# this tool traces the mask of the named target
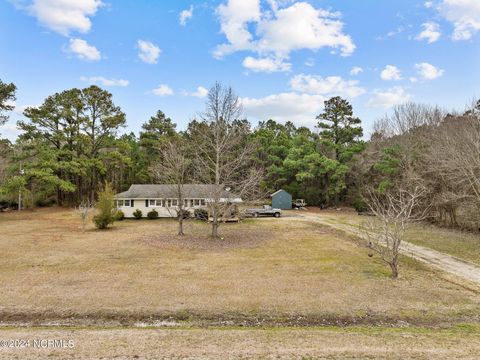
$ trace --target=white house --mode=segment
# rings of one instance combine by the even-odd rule
[[[157,184],[135,184],[130,186],[129,190],[115,195],[115,200],[117,208],[125,214],[125,217],[134,217],[133,213],[138,209],[142,211],[142,216],[146,217],[148,212],[154,209],[158,212],[159,217],[176,217],[178,208],[178,198],[176,185]],[[185,184],[183,187],[184,209],[190,211],[193,216],[194,209],[201,208],[207,209],[207,204],[217,197],[222,202],[237,203],[241,203],[242,199],[226,190],[217,186],[208,184]]]

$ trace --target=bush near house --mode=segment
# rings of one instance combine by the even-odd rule
[[[157,219],[158,217],[158,212],[154,209],[147,213],[148,220],[149,219]]]
[[[137,220],[142,218],[142,214],[143,215],[141,210],[140,209],[136,209],[133,213],[133,215]]]
[[[177,213],[177,217],[182,217],[180,218],[186,219],[190,218],[191,214],[188,210],[184,210],[184,208],[182,211],[178,211]]]
[[[208,218],[208,211],[204,209],[195,209],[194,212],[194,216],[196,219],[203,220],[207,220]]]
[[[125,215],[123,211],[119,210],[118,209],[114,216],[116,221],[121,221],[125,219]]]
[[[111,224],[115,221],[115,210],[113,202],[114,200],[114,195],[113,190],[110,184],[106,183],[104,189],[99,193],[99,197],[98,201],[95,206],[97,213],[93,219],[95,226],[99,229],[105,229]]]

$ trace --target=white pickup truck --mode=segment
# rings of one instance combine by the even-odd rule
[[[273,208],[269,205],[263,205],[263,207],[261,208],[247,209],[246,212],[249,216],[250,215],[254,217],[265,216],[281,217],[281,209]]]

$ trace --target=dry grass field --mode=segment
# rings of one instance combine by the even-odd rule
[[[25,358],[25,354],[63,358],[74,354],[80,357],[157,358],[162,356],[184,358],[222,358],[222,352],[233,358],[269,358],[273,354],[281,358],[337,357],[402,358],[449,358],[455,353],[466,358],[480,351],[480,293],[461,283],[448,281],[443,275],[407,258],[403,258],[399,280],[390,280],[388,268],[376,257],[368,257],[368,250],[341,232],[294,217],[248,220],[242,223],[222,225],[223,240],[211,241],[206,223],[187,221],[185,238],[176,237],[176,223],[172,220],[125,220],[104,231],[98,231],[90,224],[85,232],[81,231],[80,218],[70,210],[52,208],[0,214],[0,254],[2,291],[0,295],[0,333],[1,339],[33,337],[76,339],[76,350],[45,350],[28,353],[31,349],[0,349],[0,358]],[[19,327],[24,325],[41,326],[25,328]]]
[[[100,359],[235,359],[388,359],[406,360],[411,359],[426,360],[477,359],[480,352],[479,332],[480,328],[471,326],[456,326],[448,329],[403,328],[366,328],[362,327],[342,328],[270,328],[262,329],[252,328],[242,329],[238,328],[148,329],[129,328],[125,329],[53,329],[49,328],[31,329],[0,329],[0,338],[27,339],[60,339],[73,341],[73,348],[59,349],[40,349],[31,347],[16,349],[0,349],[0,359],[83,359],[87,360]]]
[[[480,233],[475,233],[439,227],[427,224],[416,224],[411,226],[407,234],[407,240],[414,244],[426,247],[455,256],[455,257],[480,265]],[[327,219],[333,223],[338,223],[357,227],[365,220],[365,216],[358,216],[355,211],[346,209],[341,211],[320,211],[322,217]]]
[[[282,322],[298,321],[315,324],[343,319],[347,322],[352,318],[359,321],[402,320],[420,324],[455,319],[461,321],[476,320],[480,311],[480,296],[476,292],[445,280],[438,274],[409,259],[404,259],[400,278],[397,282],[390,279],[388,269],[379,259],[367,257],[368,250],[329,228],[290,218],[249,220],[241,224],[231,224],[221,227],[226,240],[213,241],[207,238],[207,224],[192,221],[187,224],[187,239],[180,239],[175,235],[176,223],[171,220],[126,220],[105,231],[98,231],[90,225],[86,232],[82,233],[79,219],[68,209],[42,209],[31,212],[1,214],[0,219],[1,273],[0,312],[4,320],[108,319],[125,321],[154,318],[194,319],[235,321]]]

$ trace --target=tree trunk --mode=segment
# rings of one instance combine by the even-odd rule
[[[398,277],[398,261],[397,259],[393,259],[389,264],[391,268],[392,273],[391,275],[392,279],[397,279]]]
[[[178,229],[178,235],[180,236],[184,236],[183,227],[183,211],[181,210],[179,215],[178,224],[179,228]]]
[[[212,222],[212,233],[211,235],[213,239],[217,239],[218,237],[218,222],[215,218]]]

